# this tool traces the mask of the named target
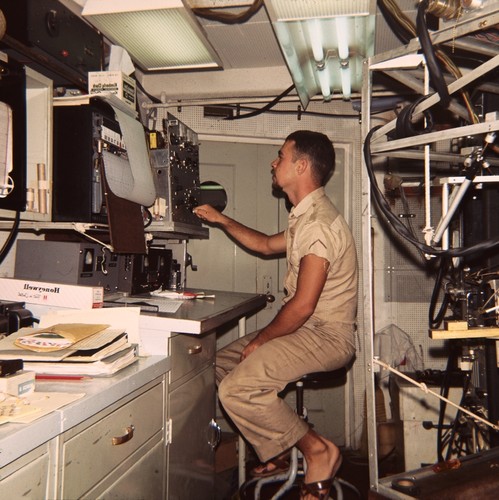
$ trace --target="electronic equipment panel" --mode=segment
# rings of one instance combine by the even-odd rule
[[[73,106],[54,106],[54,153],[53,176],[53,222],[84,222],[107,223],[107,209],[104,198],[104,187],[100,159],[102,151],[105,150],[119,156],[126,156],[126,150],[119,124],[115,119],[112,110],[105,104],[95,98],[89,105]]]
[[[201,193],[199,169],[199,143],[197,134],[174,116],[168,112],[167,118],[163,120],[163,127],[161,131],[149,132],[150,159],[157,195],[156,203],[151,208],[151,230],[158,230],[175,228],[192,235],[203,236],[207,235],[207,229],[202,227],[201,221],[193,213],[193,208],[201,204]]]
[[[26,62],[36,70],[53,80],[56,85],[78,85],[83,91],[87,89],[87,72],[101,70],[103,58],[103,44],[99,33],[60,2],[56,0],[0,0],[0,7],[6,19],[7,31],[0,43],[1,49],[19,61]]]
[[[0,190],[0,208],[4,209],[22,211],[26,211],[26,185],[27,145],[26,138],[27,134],[26,113],[26,76],[24,66],[14,61],[0,61]]]
[[[172,272],[172,250],[159,247],[150,247],[146,255],[132,254],[116,254],[95,243],[66,241],[28,240],[17,240],[14,278],[27,279],[66,284],[90,286],[102,286],[105,293],[122,292],[132,294],[140,294],[159,289],[169,288]]]

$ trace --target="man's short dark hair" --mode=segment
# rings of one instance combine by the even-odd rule
[[[334,147],[330,139],[324,134],[318,132],[306,130],[299,130],[288,135],[285,141],[294,141],[294,145],[296,158],[305,155],[312,161],[314,177],[320,185],[324,186],[334,171],[335,159],[335,154]]]

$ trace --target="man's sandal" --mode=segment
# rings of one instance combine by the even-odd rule
[[[255,478],[261,478],[268,477],[288,471],[290,466],[289,458],[289,454],[281,457],[276,457],[265,463],[257,466],[250,471],[251,476]]]
[[[322,500],[330,499],[329,494],[334,482],[334,477],[330,478],[323,481],[312,482],[310,483],[302,483],[300,493],[300,498],[303,498],[307,495],[311,495],[315,498]]]
[[[340,455],[334,467],[330,478],[321,481],[306,483],[301,484],[300,494],[300,498],[303,498],[307,495],[311,495],[315,498],[322,500],[326,500],[330,498],[329,494],[334,483],[335,478],[342,464],[343,460],[342,454]]]

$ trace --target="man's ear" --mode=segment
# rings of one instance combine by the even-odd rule
[[[307,171],[307,169],[311,168],[310,162],[306,156],[302,156],[297,162],[296,165],[296,170],[299,176],[300,175],[301,175]]]

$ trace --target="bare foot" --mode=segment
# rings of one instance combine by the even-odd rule
[[[332,485],[332,481],[329,481],[337,472],[341,463],[341,459],[340,450],[335,444],[311,430],[296,444],[303,454],[307,464],[307,469],[304,481],[305,484],[311,486],[303,488],[301,498],[307,499],[328,498],[329,491]],[[311,491],[318,493],[314,496]],[[318,484],[313,486],[313,482]]]

